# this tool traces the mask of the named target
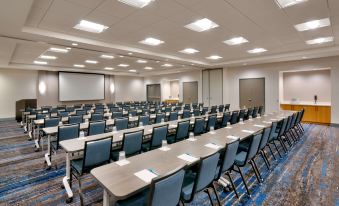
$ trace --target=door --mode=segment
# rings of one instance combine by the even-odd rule
[[[209,70],[203,70],[203,75],[202,79],[203,83],[202,82],[203,86],[203,91],[202,89],[203,96],[203,100],[204,106],[209,106],[209,86],[210,88],[209,83]]]
[[[265,109],[265,78],[251,78],[249,79],[240,79],[239,82],[239,96],[240,98],[239,103],[239,107],[242,108],[245,106],[246,108],[263,105]]]
[[[161,89],[160,84],[150,84],[152,85],[147,85],[147,101],[160,102],[161,100]]]
[[[183,82],[183,102],[186,103],[198,103],[198,82],[196,81],[192,82]]]
[[[223,73],[222,69],[211,69],[207,70],[204,70],[202,79],[203,81],[203,102],[205,106],[211,106],[223,104]]]

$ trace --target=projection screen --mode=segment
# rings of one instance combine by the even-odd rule
[[[104,75],[98,74],[79,73],[59,72],[59,101],[67,101],[90,100],[100,100],[104,99],[105,88],[105,84]]]

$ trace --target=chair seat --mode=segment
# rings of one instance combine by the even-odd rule
[[[235,162],[236,165],[244,165],[246,164],[245,161],[247,153],[243,151],[242,151],[236,155]]]
[[[148,196],[149,190],[145,190],[124,200],[117,201],[116,205],[119,206],[144,206],[146,205]]]
[[[142,146],[142,151],[145,152],[150,151],[150,149],[151,143],[149,142],[147,143],[143,143]]]
[[[196,174],[197,173],[186,173],[185,176],[181,193],[182,198],[186,201],[188,201],[191,197],[193,190]]]
[[[169,144],[171,144],[175,142],[175,135],[170,135],[172,136],[167,136],[168,145]]]
[[[79,174],[82,174],[83,170],[82,172],[83,159],[75,159],[77,160],[72,160],[71,163],[71,167],[76,170]]]

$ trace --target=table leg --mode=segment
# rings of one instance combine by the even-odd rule
[[[37,132],[36,131],[35,129],[34,132],[35,130],[34,134],[35,140],[35,145],[38,150],[40,148],[39,139],[40,126],[38,125],[37,127]],[[37,133],[38,133],[39,134],[35,134]]]
[[[103,195],[103,206],[111,206],[109,205],[113,206],[115,205],[117,200],[108,194],[107,190],[105,189],[104,188]]]
[[[28,127],[28,115],[26,114],[25,116],[25,120],[24,133],[27,133]]]
[[[50,149],[51,136],[49,133],[47,137],[48,139],[48,144],[47,153],[45,155],[45,159],[48,166],[49,167],[51,167],[51,161],[50,156],[51,152],[50,151],[51,147]]]
[[[71,173],[70,175],[70,154],[68,153],[66,153],[66,175],[63,179],[63,181],[62,181],[67,194],[67,201],[71,201],[73,197],[73,193],[69,183]]]

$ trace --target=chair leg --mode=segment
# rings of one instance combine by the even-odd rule
[[[270,170],[270,165],[268,161],[264,155],[262,149],[259,153],[264,161],[265,164],[268,170]]]
[[[273,145],[274,145],[277,151],[280,158],[282,158],[281,154],[279,150],[279,149],[274,141],[273,140]]]
[[[258,168],[256,163],[254,159],[252,161],[256,170],[257,170],[259,177],[261,181],[262,183],[263,181],[263,179],[260,173],[259,168]]]
[[[243,182],[247,192],[250,197],[251,195],[249,189],[246,183],[245,179],[241,170],[239,166],[235,166],[238,168],[238,172],[240,173],[241,178]]]
[[[208,188],[206,188],[205,191],[208,195],[210,202],[212,206],[214,205],[213,202],[212,197]]]
[[[79,186],[79,190],[80,204],[81,206],[85,205],[82,203],[84,203],[83,201],[83,197],[81,185],[81,176],[79,176],[78,179]]]
[[[278,137],[278,139],[285,153],[286,155],[287,153],[287,149],[281,137]]]
[[[213,181],[212,184],[213,190],[214,192],[219,206],[221,206],[221,202],[219,196],[217,192],[216,187]]]
[[[227,173],[226,171],[227,176],[228,176],[231,183],[231,185],[237,198],[239,198],[239,196],[237,192],[236,187],[234,183],[233,179],[228,171]]]
[[[269,161],[268,157],[265,151],[266,150],[262,150],[262,152],[269,166],[271,166],[270,162]]]
[[[271,154],[273,157],[276,162],[277,160],[273,152],[271,146],[270,148],[270,143],[267,144]]]
[[[249,165],[251,165],[256,177],[259,184],[261,183],[261,178],[259,176],[259,174],[258,174],[256,169],[251,159],[249,163],[251,164]]]

